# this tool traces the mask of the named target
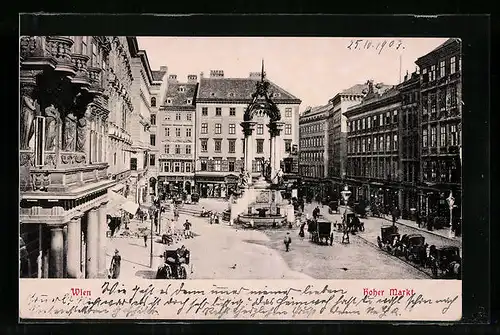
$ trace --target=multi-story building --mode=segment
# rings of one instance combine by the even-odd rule
[[[418,131],[419,129],[418,118],[420,102],[420,78],[419,73],[415,72],[410,75],[406,75],[403,82],[397,87],[400,92],[402,100],[399,121],[399,127],[401,139],[400,151],[400,157],[402,177],[402,219],[413,219],[411,208],[416,212],[419,208],[418,203],[418,191],[420,163],[419,150],[419,140]]]
[[[236,186],[239,174],[244,165],[244,135],[240,124],[243,120],[244,112],[251,100],[256,88],[256,83],[261,77],[261,73],[251,73],[249,78],[225,78],[223,70],[212,70],[208,79],[201,76],[196,102],[196,168],[195,182],[198,193],[203,197],[226,197],[228,188]],[[280,147],[284,151],[283,156],[282,167],[285,174],[297,173],[298,164],[292,150],[298,146],[299,136],[299,108],[301,101],[274,83],[270,82],[271,99],[275,102],[281,113],[281,120],[284,124],[280,138],[284,140]],[[256,123],[254,133],[253,175],[257,176],[261,172],[262,160],[269,160],[270,152],[270,135],[267,127],[269,117],[262,115],[253,117]]]
[[[162,131],[161,125],[162,115],[161,117],[159,109],[164,99],[168,85],[168,66],[161,66],[159,70],[152,70],[152,83],[150,89],[150,126],[149,143],[151,150],[149,156],[149,164],[148,171],[150,191],[150,195],[153,196],[157,195],[158,184],[157,179],[159,170],[158,167],[158,156],[160,144],[157,140],[162,135],[158,132]],[[161,122],[158,127],[157,122]]]
[[[387,89],[382,93],[377,91],[370,80],[368,91],[361,103],[348,109],[345,113],[348,128],[347,139],[347,157],[346,176],[345,180],[352,190],[351,199],[356,202],[377,202],[385,208],[391,209],[395,206],[402,207],[402,192],[400,186],[402,178],[400,157],[401,135],[399,129],[399,112],[401,108],[401,99],[400,92],[394,87]],[[377,86],[382,88],[382,84]]]
[[[328,123],[326,122],[331,105],[325,105],[306,109],[299,118],[299,173],[302,182],[303,190],[307,190],[303,194],[311,198],[315,196],[323,197],[325,192],[324,183],[328,170],[328,128],[327,130]]]
[[[198,88],[197,75],[188,75],[187,82],[179,82],[176,75],[170,74],[168,80],[168,87],[167,92],[159,113],[160,119],[157,119],[158,126],[158,160],[159,164],[158,179],[159,184],[164,194],[179,193],[184,193],[191,194],[194,190],[194,172],[195,150],[195,140],[196,136],[195,129],[195,101]]]
[[[366,93],[368,88],[367,84],[357,84],[335,95],[329,102],[330,108],[328,113],[327,122],[327,135],[328,159],[327,174],[330,181],[328,184],[328,195],[332,198],[338,198],[343,186],[343,180],[347,171],[345,166],[347,151],[347,119],[344,114],[349,107],[359,104]]]
[[[130,144],[129,121],[133,108],[129,93],[132,79],[130,60],[126,38],[91,36],[23,36],[20,45],[20,78],[21,100],[20,127],[20,238],[26,246],[28,257],[21,260],[21,277],[68,278],[93,278],[107,276],[106,245],[108,189],[121,179],[127,177]]]
[[[450,211],[446,199],[451,191],[455,200],[456,212],[452,216],[458,220],[461,216],[461,118],[462,114],[461,93],[461,41],[453,37],[426,55],[419,58],[416,63],[419,67],[421,75],[421,103],[419,116],[420,132],[420,155],[421,159],[420,174],[420,179],[422,183],[420,198],[420,206],[423,213],[443,218],[443,222],[449,222]]]
[[[130,160],[131,180],[131,191],[129,195],[136,203],[142,203],[147,202],[149,178],[152,176],[148,173],[149,157],[151,151],[150,138],[151,116],[151,103],[153,100],[151,94],[151,87],[153,84],[153,75],[146,52],[138,49],[137,39],[134,37],[129,37],[129,47],[132,57],[132,71],[134,79],[132,85],[132,100],[134,108],[131,118],[132,156]]]

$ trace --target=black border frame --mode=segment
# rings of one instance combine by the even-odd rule
[[[288,15],[284,14],[236,15],[161,15],[65,14],[61,15],[24,15],[20,17],[20,33],[24,35],[133,35],[210,36],[307,36],[414,37],[458,37],[462,39],[463,51],[463,138],[463,218],[466,223],[463,227],[463,319],[460,323],[488,323],[490,319],[490,208],[489,108],[490,96],[489,79],[490,63],[490,19],[488,15],[426,16],[400,15]],[[245,328],[235,328],[236,324],[255,324],[255,321],[224,321],[218,322],[202,321],[174,321],[157,325],[133,324],[117,320],[112,323],[125,323],[128,330],[140,330],[150,333],[162,329],[169,333],[180,327],[186,331],[203,328],[207,324],[216,324],[219,331],[231,329],[242,333]],[[326,332],[329,324],[350,324],[354,322],[326,321],[297,321],[287,330],[291,333],[310,331]],[[22,324],[16,327],[18,331],[26,331],[30,328],[47,329],[43,326]],[[281,321],[258,321],[259,324],[271,325],[275,329],[285,325]],[[379,323],[363,322],[365,330],[372,331]],[[17,262],[13,262],[13,278],[17,283]],[[63,334],[69,331],[66,325],[57,325]],[[101,331],[103,322],[91,322],[100,324],[93,329]],[[13,302],[17,305],[18,301],[16,289]],[[70,321],[80,324],[89,322],[84,320]],[[17,124],[11,113],[11,124]],[[18,187],[16,182],[14,193],[18,194]],[[17,54],[12,59],[18,64]],[[18,308],[13,313],[16,321]],[[17,229],[12,229],[13,235],[17,234]],[[17,159],[17,147],[13,153]],[[17,242],[17,235],[11,239]],[[13,202],[14,209],[19,205]],[[397,324],[409,324],[404,321]]]

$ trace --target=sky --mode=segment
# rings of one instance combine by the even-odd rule
[[[290,93],[302,100],[301,112],[308,106],[317,106],[327,104],[329,100],[341,91],[357,84],[365,83],[369,79],[389,85],[397,85],[408,70],[409,74],[416,70],[415,61],[446,41],[446,38],[339,38],[295,37],[143,37],[137,37],[140,49],[145,50],[152,70],[159,70],[160,66],[168,66],[168,74],[176,74],[179,81],[187,81],[187,74],[195,74],[199,76],[202,71],[207,78],[212,70],[224,70],[224,77],[237,78],[247,78],[250,72],[260,71],[263,58],[267,78]]]

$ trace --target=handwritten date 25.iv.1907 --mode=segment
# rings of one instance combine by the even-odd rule
[[[400,50],[404,50],[405,48],[401,40],[388,40],[374,41],[366,39],[357,39],[355,40],[350,40],[349,45],[348,43],[347,49],[352,50],[375,50],[380,54],[383,50],[387,49]]]

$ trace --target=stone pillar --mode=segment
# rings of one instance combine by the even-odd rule
[[[67,262],[68,242],[68,227],[66,224],[63,228],[63,238],[64,242],[63,255],[63,278],[67,278]]]
[[[273,122],[268,125],[270,131],[271,139],[271,147],[272,145],[271,154],[271,163],[272,183],[277,184],[279,180],[277,176],[280,169],[280,165],[282,154],[282,144],[283,140],[280,134],[283,128],[284,122]]]
[[[272,133],[270,130],[271,135],[270,144],[270,160],[271,174],[270,178],[272,183],[275,184],[276,174],[277,172],[275,166],[275,161],[276,141],[276,137],[272,135]]]
[[[98,273],[98,269],[99,239],[99,221],[98,208],[92,208],[88,213],[86,240],[86,278],[97,278]]]
[[[107,224],[107,205],[106,207],[107,202],[101,204],[98,211],[99,221],[99,225],[98,248],[98,276],[101,278],[107,278],[106,254],[106,250],[107,240],[106,233],[108,229]]]
[[[49,278],[63,278],[64,264],[64,243],[63,228],[58,226],[59,227],[51,227],[50,257]]]
[[[240,124],[242,126],[245,138],[245,154],[244,152],[245,158],[245,170],[251,175],[248,181],[248,185],[252,185],[252,179],[251,177],[253,169],[254,147],[253,145],[254,143],[253,131],[257,122],[251,121],[245,121]]]
[[[81,261],[80,257],[81,253],[81,217],[83,216],[83,212],[80,215],[74,218],[68,223],[67,228],[67,254],[66,258],[67,278],[81,278],[81,273],[80,269],[81,265]]]

